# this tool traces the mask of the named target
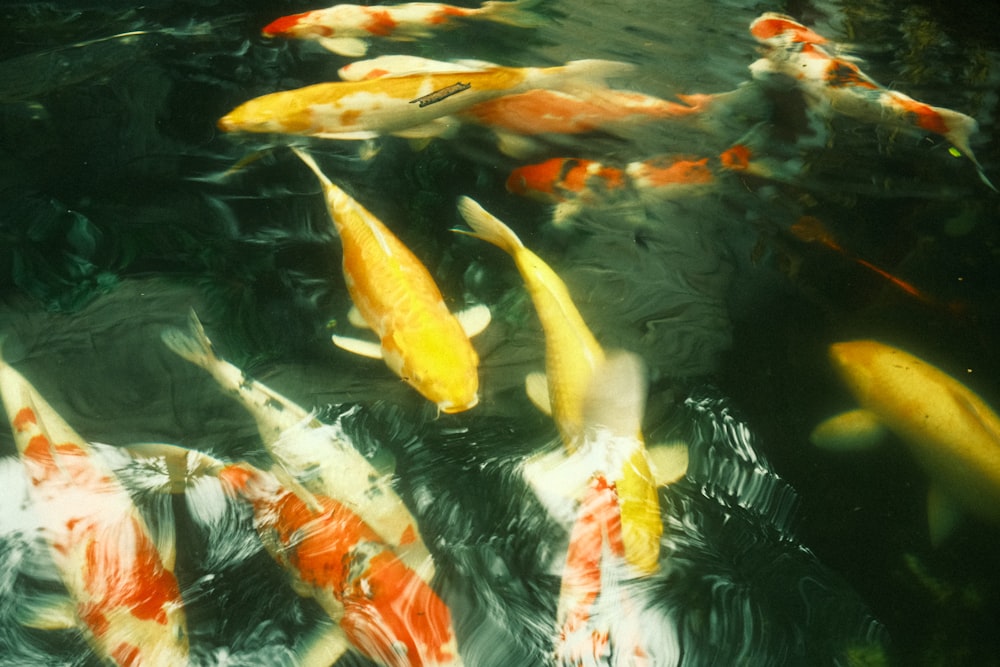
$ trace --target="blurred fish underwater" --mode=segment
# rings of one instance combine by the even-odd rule
[[[527,0],[356,7],[319,17],[301,0],[154,0],[142,3],[6,2],[0,9],[0,334],[5,402],[24,395],[51,406],[32,432],[16,408],[0,435],[0,666],[133,664],[252,665],[686,665],[1000,665],[1000,541],[990,494],[1000,493],[1000,256],[997,108],[1000,103],[1000,17],[987,3],[832,0],[780,3]],[[521,262],[468,233],[467,203],[475,201],[510,228],[572,325],[554,335]],[[457,407],[416,390],[454,371],[424,324],[446,320],[478,375],[478,393]],[[150,611],[159,594],[121,578],[111,620],[95,613],[95,575],[134,561],[157,569],[180,594]],[[870,391],[858,388],[878,370],[873,361],[842,362],[836,343],[871,339],[901,355],[895,368],[934,368],[915,381],[889,368]],[[161,629],[176,657],[153,659],[110,640],[131,622],[168,617]],[[621,349],[644,370],[620,385],[602,372],[603,355]],[[73,482],[63,495],[37,482],[38,449]],[[337,209],[301,154],[365,214]],[[637,566],[631,540],[640,528],[654,536],[652,561]],[[847,430],[828,439],[827,417],[861,406]],[[687,452],[682,475],[663,480],[664,451]],[[554,456],[566,482],[531,475],[534,463]],[[559,382],[585,418],[568,427]],[[888,432],[885,447],[862,449],[870,429]],[[914,396],[938,399],[920,415],[907,408]],[[414,371],[402,361],[410,353],[431,361]],[[331,217],[357,215],[356,235]],[[812,438],[859,451],[813,447]]]

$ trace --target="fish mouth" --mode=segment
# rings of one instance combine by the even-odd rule
[[[455,403],[448,401],[443,401],[436,404],[441,412],[447,414],[453,414],[466,411],[478,405],[479,400],[478,393],[469,401],[462,403]]]

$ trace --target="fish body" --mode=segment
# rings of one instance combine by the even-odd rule
[[[513,231],[469,198],[463,197],[459,204],[460,212],[476,236],[496,245],[511,255],[520,271],[542,324],[546,346],[546,375],[548,407],[561,435],[565,451],[575,463],[566,469],[559,453],[554,460],[543,464],[553,467],[556,481],[538,483],[577,498],[583,491],[580,480],[596,472],[615,484],[619,495],[618,508],[623,518],[625,550],[628,560],[639,572],[648,573],[658,569],[662,525],[656,488],[641,433],[641,421],[645,403],[645,384],[640,362],[630,355],[626,364],[611,364],[577,310],[565,285],[553,270],[522,244]],[[621,389],[618,396],[606,396],[598,407],[587,397],[594,395],[595,378],[601,378],[604,387]],[[601,439],[598,445],[591,445],[590,431],[607,427],[613,422],[613,437]],[[563,470],[571,471],[568,478],[563,478]]]
[[[966,511],[992,523],[1000,523],[1000,418],[981,398],[948,374],[909,353],[875,341],[866,340],[833,344],[829,350],[833,365],[869,419],[859,419],[857,411],[824,422],[813,432],[813,441],[821,445],[836,446],[864,435],[876,426],[886,428],[899,437],[931,479],[931,493],[928,507],[932,538],[937,542],[948,532],[954,511]]]
[[[335,139],[365,139],[387,134],[411,137],[435,136],[454,127],[447,117],[483,101],[532,88],[558,87],[569,81],[604,77],[627,72],[633,67],[625,63],[599,60],[581,60],[550,68],[524,68],[496,67],[472,71],[415,73],[317,84],[298,89],[273,93],[245,102],[221,118],[218,124],[223,131],[269,132],[313,136]],[[457,84],[468,84],[468,88],[435,104],[419,107],[410,102]]]
[[[369,525],[346,505],[326,496],[316,495],[305,498],[283,486],[275,477],[248,464],[232,464],[220,469],[216,474],[236,494],[253,505],[255,527],[273,558],[291,573],[297,591],[317,600],[355,648],[369,658],[387,667],[461,666],[449,609],[423,578],[405,564]]]
[[[536,309],[545,337],[545,363],[549,408],[566,448],[571,451],[577,447],[583,432],[583,399],[595,370],[604,360],[604,352],[579,313],[565,284],[545,262],[525,246],[512,230],[470,198],[464,197],[459,200],[459,211],[477,237],[496,245],[511,256],[519,270]]]
[[[24,377],[0,359],[0,389],[18,450],[31,482],[30,496],[43,523],[43,534],[49,546],[51,556],[73,603],[75,617],[97,654],[120,666],[188,665],[188,643],[185,614],[177,580],[173,573],[174,556],[172,538],[158,547],[126,488],[80,435],[75,432]]]
[[[759,36],[760,30],[754,33],[762,43],[771,47],[765,57],[752,64],[750,68],[755,78],[766,78],[773,74],[780,74],[794,79],[812,107],[844,115],[858,120],[906,130],[917,130],[940,135],[970,158],[979,171],[981,179],[992,188],[971,148],[969,140],[978,127],[974,118],[955,110],[928,105],[897,91],[888,89],[874,81],[850,60],[832,55],[822,46],[826,40],[788,17],[783,17],[766,37]],[[762,25],[755,22],[752,31]]]
[[[462,324],[449,311],[433,278],[416,256],[371,213],[325,176],[309,155],[298,153],[322,183],[330,215],[342,243],[344,275],[351,298],[361,317],[380,339],[380,354],[390,369],[446,413],[468,410],[478,403],[478,357]]]
[[[209,373],[222,389],[241,402],[255,419],[263,443],[274,460],[309,492],[335,499],[363,519],[379,536],[381,541],[391,546],[405,563],[429,582],[435,573],[433,561],[422,539],[415,520],[400,497],[395,493],[388,478],[377,471],[365,457],[361,455],[338,426],[322,424],[301,406],[263,384],[248,377],[238,368],[217,356],[197,317],[192,312],[189,332],[169,328],[163,334],[164,342],[176,353]]]
[[[360,56],[367,52],[369,39],[376,38],[398,41],[407,41],[428,37],[438,30],[456,27],[460,21],[481,20],[522,27],[531,27],[540,24],[540,18],[527,10],[539,0],[517,0],[509,2],[491,0],[476,8],[459,7],[440,3],[418,2],[374,6],[343,4],[278,18],[262,30],[263,36],[316,40],[326,48],[341,55]]]

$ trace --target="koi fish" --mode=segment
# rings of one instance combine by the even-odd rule
[[[339,426],[322,424],[309,412],[288,398],[245,375],[241,370],[217,356],[197,316],[192,311],[188,332],[173,328],[164,331],[162,337],[166,345],[178,355],[207,371],[222,389],[242,403],[254,418],[263,443],[274,461],[310,493],[335,499],[364,520],[379,536],[381,541],[389,545],[409,567],[429,582],[435,573],[433,560],[422,539],[415,520],[386,477],[378,472],[355,448]]]
[[[521,156],[533,152],[534,144],[524,138],[544,134],[578,134],[597,131],[621,133],[641,124],[669,118],[680,118],[703,112],[716,100],[714,95],[677,95],[682,103],[673,102],[637,92],[617,90],[593,84],[573,87],[573,93],[537,88],[480,102],[458,113],[458,119],[488,127],[498,135],[501,152],[514,156]],[[339,71],[341,78],[347,80],[399,76],[416,72],[461,72],[487,69],[498,65],[480,61],[438,61],[410,56],[385,56],[350,64]]]
[[[463,20],[484,20],[517,27],[535,27],[542,23],[542,18],[528,10],[540,0],[514,0],[509,2],[490,0],[478,8],[466,8],[437,3],[421,2],[371,6],[343,4],[279,18],[263,28],[262,36],[315,40],[325,48],[340,55],[355,57],[364,55],[369,47],[368,39],[379,38],[397,41],[408,41],[432,36],[434,30],[454,28]]]
[[[584,408],[588,390],[607,363],[605,354],[577,310],[565,285],[550,267],[523,245],[514,232],[467,196],[459,200],[459,211],[473,231],[463,232],[492,243],[511,255],[522,275],[541,322],[546,344],[546,377],[533,374],[527,380],[528,395],[539,408],[552,416],[560,433],[566,454],[572,458],[586,441],[586,431],[598,423],[609,427],[610,417],[589,418]],[[622,394],[631,398],[619,409],[621,424],[615,420],[616,433],[627,434],[627,444],[616,445],[616,449],[628,452],[618,464],[609,464],[604,473],[618,488],[623,525],[623,537],[628,561],[641,573],[656,571],[659,564],[659,542],[662,531],[655,480],[641,433],[641,421],[645,395],[641,372],[630,366],[623,373],[628,381],[638,382],[642,389],[641,397],[635,400],[635,391]],[[564,453],[555,451],[551,457],[540,459],[529,477],[544,503],[557,515],[562,496],[578,497],[584,489],[559,481],[547,482],[564,464]],[[681,476],[664,469],[661,479]],[[572,459],[590,467],[587,457],[579,456]],[[557,493],[546,502],[549,488]]]
[[[937,545],[952,529],[960,512],[968,512],[993,523],[1000,523],[1000,418],[982,399],[961,383],[938,368],[901,350],[876,341],[863,340],[833,344],[830,349],[830,358],[836,370],[862,408],[823,421],[812,433],[811,440],[819,446],[830,448],[857,448],[874,444],[888,429],[903,442],[930,478],[931,484],[928,502],[928,521],[932,542]]]
[[[764,79],[773,74],[780,74],[794,79],[812,108],[838,113],[863,122],[870,122],[905,130],[918,130],[940,135],[971,160],[976,167],[982,181],[995,191],[970,147],[970,137],[977,129],[977,122],[970,116],[950,109],[928,105],[897,91],[885,88],[866,75],[856,64],[845,58],[832,56],[821,45],[826,40],[787,16],[781,16],[780,20],[773,17],[752,25],[751,30],[761,42],[772,46],[767,55],[750,66],[754,78]]]
[[[31,481],[30,496],[44,525],[43,534],[50,548],[51,557],[72,601],[72,619],[82,630],[98,656],[122,666],[188,665],[188,641],[183,603],[174,573],[173,530],[166,530],[155,543],[145,521],[136,508],[129,493],[112,471],[21,374],[0,359],[0,389],[22,462]]]
[[[867,261],[862,258],[855,256],[839,245],[821,221],[811,216],[802,216],[788,229],[795,237],[805,242],[817,242],[838,253],[879,276],[901,291],[929,305],[936,306],[943,306],[935,298],[919,289],[910,283]],[[959,308],[957,304],[953,304],[946,306],[954,310]]]
[[[634,68],[631,64],[602,60],[578,60],[559,67],[539,68],[518,68],[496,67],[480,70],[462,71],[460,76],[453,72],[410,73],[397,76],[314,84],[300,89],[272,93],[245,102],[221,118],[218,125],[222,131],[269,132],[312,136],[333,139],[368,139],[387,134],[411,138],[427,138],[447,133],[457,126],[453,114],[483,101],[533,88],[554,87],[626,73]],[[464,92],[423,107],[415,107],[410,102],[461,82],[470,86]]]
[[[366,356],[383,359],[390,369],[447,414],[468,410],[478,403],[478,356],[468,338],[486,328],[490,318],[489,311],[485,306],[475,307],[456,317],[449,312],[438,288],[426,268],[378,219],[325,176],[311,156],[296,150],[300,158],[310,167],[322,184],[330,214],[343,246],[343,272],[356,312],[351,321],[357,325],[370,327],[379,338],[380,344],[337,336],[332,341],[341,348]]]
[[[658,199],[703,192],[716,181],[714,165],[709,166],[709,158],[694,158],[687,156],[659,156],[645,160],[632,162],[621,168],[582,158],[552,158],[540,163],[521,166],[512,170],[506,182],[506,188],[510,192],[555,205],[552,221],[558,226],[565,224],[583,207],[596,204],[618,194],[629,192],[648,198]]]

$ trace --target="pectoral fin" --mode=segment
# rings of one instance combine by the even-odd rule
[[[369,324],[362,315],[356,306],[352,306],[348,312],[348,320],[353,327],[364,329],[369,329],[371,328]]]
[[[463,330],[468,337],[472,337],[482,332],[487,327],[491,320],[491,314],[489,308],[483,304],[479,304],[468,308],[460,312],[455,315],[459,322]]]
[[[552,412],[547,379],[546,374],[541,372],[531,372],[525,378],[525,389],[528,397],[535,406],[544,413],[551,416]]]
[[[341,656],[352,647],[346,635],[339,625],[323,622],[303,643],[303,647],[298,652],[296,664],[302,667],[328,667],[338,661]]]
[[[887,428],[883,425],[875,414],[867,410],[859,409],[844,413],[828,419],[817,426],[810,435],[810,439],[813,444],[824,449],[845,450],[859,450],[869,448],[879,443],[887,433]]]
[[[937,548],[951,533],[959,521],[961,514],[961,509],[939,486],[932,484],[929,490],[927,504],[929,532],[932,545]]]
[[[331,338],[333,343],[338,347],[347,351],[363,356],[376,359],[382,359],[383,357],[381,346],[379,343],[341,336],[333,335]]]
[[[343,37],[344,38],[320,38],[318,41],[322,47],[336,54],[351,57],[360,57],[365,55],[368,50],[368,44],[364,39]]]
[[[16,617],[19,622],[26,627],[41,630],[64,630],[79,627],[79,620],[76,614],[76,607],[69,595],[46,593],[35,593],[26,597],[18,606]]]
[[[426,122],[396,131],[391,132],[394,136],[409,139],[426,139],[439,137],[449,135],[458,130],[460,123],[452,117],[448,116],[442,116]]]
[[[681,442],[674,442],[670,443],[660,443],[646,448],[651,471],[657,486],[663,486],[671,484],[682,478],[686,473],[689,463],[689,449],[687,443]]]

